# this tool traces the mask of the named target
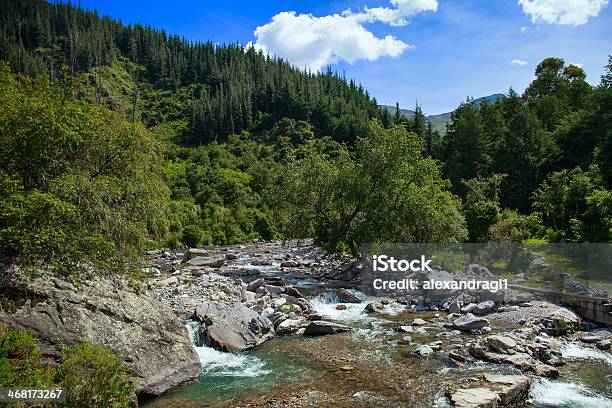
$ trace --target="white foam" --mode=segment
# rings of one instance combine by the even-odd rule
[[[601,361],[605,363],[609,366],[612,366],[612,356],[610,353],[599,350],[594,348],[584,347],[574,343],[570,343],[562,347],[561,351],[563,358],[574,359],[579,359],[596,360]]]
[[[198,342],[198,335],[197,330],[200,323],[193,321],[188,321],[186,326],[195,349],[198,355],[202,365],[202,372],[204,375],[218,377],[254,377],[267,374],[271,371],[265,369],[265,362],[254,356],[236,353],[223,352],[207,346],[197,346]]]
[[[612,408],[612,401],[579,384],[553,381],[541,379],[531,388],[530,397],[534,406],[539,407],[598,408]]]

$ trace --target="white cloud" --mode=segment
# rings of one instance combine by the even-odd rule
[[[520,59],[513,59],[510,63],[513,65],[523,66],[527,65],[527,61]]]
[[[425,11],[437,11],[438,4],[436,0],[390,0],[390,2],[395,8],[382,7],[372,8],[372,9],[365,7],[365,12],[358,15],[365,21],[377,21],[389,24],[393,26],[402,26],[408,23],[407,18]]]
[[[530,16],[533,23],[562,24],[575,26],[587,23],[590,17],[595,17],[608,5],[608,0],[518,0],[518,4],[522,7],[524,12]]]
[[[408,23],[407,19],[421,12],[437,10],[437,0],[389,0],[395,8],[379,7],[370,9],[366,7],[363,11],[355,13],[349,9],[340,14],[317,17],[310,14],[297,14],[293,11],[281,12],[272,17],[272,21],[257,28],[254,33],[256,41],[253,45],[266,53],[279,56],[289,61],[298,67],[318,70],[327,65],[341,61],[351,63],[364,59],[372,61],[384,56],[396,57],[412,46],[390,35],[381,38],[376,36],[364,27],[365,23],[379,22],[399,27]]]
[[[523,26],[520,28],[521,33],[522,32],[526,32],[527,31],[527,27]]]

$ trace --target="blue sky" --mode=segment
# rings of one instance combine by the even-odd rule
[[[202,0],[176,0],[170,3],[162,0],[81,0],[81,5],[128,22],[140,22],[180,34],[191,40],[247,43],[252,42],[265,51],[285,57],[301,67],[308,66],[313,69],[328,63],[336,70],[362,83],[379,102],[391,105],[398,101],[402,107],[412,108],[417,100],[428,114],[450,111],[468,96],[477,97],[505,91],[511,86],[520,91],[533,79],[534,66],[546,56],[560,56],[568,62],[582,65],[592,83],[597,83],[612,49],[612,6],[607,6],[608,0],[394,0],[327,1],[263,0],[214,2]],[[341,13],[348,9],[352,10],[351,14]]]

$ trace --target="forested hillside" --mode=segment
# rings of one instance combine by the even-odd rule
[[[435,130],[419,107],[412,118],[380,108],[363,87],[332,72],[314,73],[300,71],[286,62],[235,44],[194,43],[150,26],[130,25],[66,4],[50,4],[40,0],[0,0],[0,92],[0,187],[2,191],[0,230],[4,255],[53,260],[63,264],[88,259],[118,266],[148,246],[176,247],[305,236],[314,236],[327,250],[353,252],[362,241],[440,242],[542,239],[553,241],[610,241],[612,224],[611,163],[612,63],[597,88],[589,84],[580,68],[549,57],[537,67],[537,77],[522,97],[511,90],[504,99],[476,104],[469,100],[452,113],[452,122],[445,137]],[[107,253],[117,253],[117,259],[108,261]]]

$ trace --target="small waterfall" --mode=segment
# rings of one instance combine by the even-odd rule
[[[200,323],[196,321],[190,320],[185,323],[191,340],[202,364],[202,373],[204,376],[219,377],[255,377],[267,374],[271,371],[265,369],[265,362],[254,356],[236,353],[223,352],[207,346],[202,341],[199,336],[199,329]]]

